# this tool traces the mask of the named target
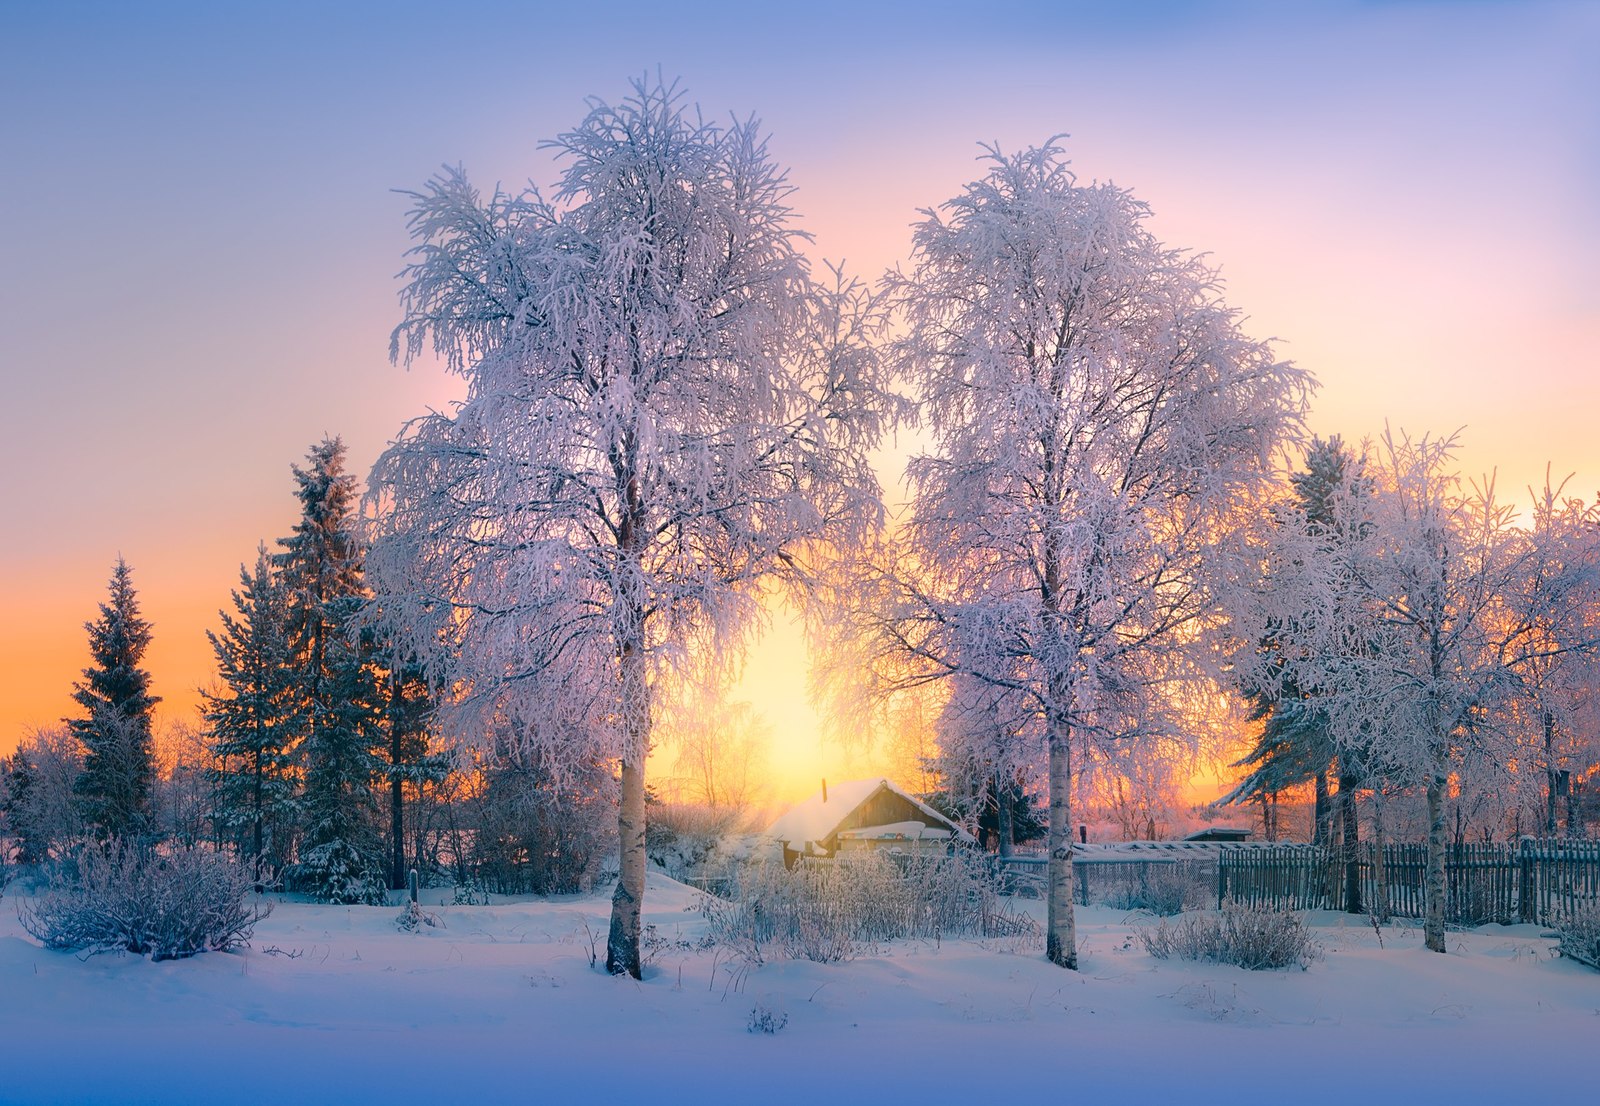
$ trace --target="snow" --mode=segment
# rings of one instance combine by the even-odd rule
[[[882,787],[905,799],[935,823],[953,829],[966,841],[972,839],[946,818],[884,777],[876,777],[830,785],[790,809],[770,826],[766,835],[783,843],[796,852],[803,852],[808,844],[823,840],[852,812]]]
[[[1014,941],[903,942],[833,965],[778,960],[748,969],[696,944],[704,932],[695,892],[652,871],[644,911],[661,942],[640,983],[591,968],[591,949],[603,961],[609,890],[582,897],[457,907],[426,900],[445,926],[403,934],[394,927],[398,908],[279,903],[247,951],[162,963],[107,955],[86,960],[44,950],[24,934],[12,909],[0,908],[0,1102],[149,1103],[296,1101],[572,1101],[839,1103],[868,1100],[891,1085],[898,1100],[1050,1094],[1049,1101],[1228,1103],[1487,1102],[1592,1100],[1592,1047],[1600,1028],[1600,973],[1554,956],[1537,927],[1492,927],[1450,935],[1448,956],[1424,952],[1419,930],[1385,927],[1382,948],[1368,921],[1326,912],[1310,916],[1325,955],[1307,971],[1266,973],[1149,958],[1132,934],[1140,919],[1105,907],[1079,908],[1080,972],[1065,972]],[[776,1036],[747,1031],[757,1005],[788,1019]]]
[[[888,824],[861,827],[840,832],[840,838],[861,839],[901,838],[918,839],[922,838],[935,839],[947,839],[953,834],[949,828],[929,826],[919,821],[902,821]]]

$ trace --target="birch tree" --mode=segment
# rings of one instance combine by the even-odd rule
[[[791,190],[753,119],[712,122],[688,107],[677,86],[642,82],[618,105],[595,100],[581,124],[549,143],[563,167],[550,198],[533,189],[481,199],[460,171],[445,171],[412,197],[413,252],[394,352],[408,361],[430,346],[469,384],[460,409],[414,421],[374,469],[379,536],[369,564],[389,610],[455,694],[448,707],[456,719],[500,717],[553,768],[602,755],[619,764],[621,865],[607,948],[608,970],[640,976],[640,910],[644,887],[645,760],[651,745],[654,688],[677,669],[736,659],[744,635],[761,620],[765,581],[806,586],[833,543],[849,541],[878,522],[878,491],[866,457],[882,425],[872,297],[840,277],[830,286],[812,280],[787,203]]]
[[[1283,527],[1269,556],[1273,585],[1267,609],[1276,609],[1286,663],[1275,663],[1265,680],[1286,677],[1321,706],[1338,747],[1401,787],[1413,787],[1424,793],[1428,817],[1424,930],[1427,948],[1444,953],[1448,800],[1453,777],[1466,766],[1493,765],[1505,773],[1514,755],[1513,705],[1536,673],[1555,657],[1593,651],[1593,638],[1556,640],[1547,631],[1555,612],[1593,604],[1595,575],[1593,563],[1565,557],[1554,543],[1537,541],[1516,525],[1515,512],[1495,499],[1492,481],[1465,486],[1451,468],[1454,438],[1416,440],[1387,433],[1369,453],[1369,484],[1362,495],[1337,494],[1333,505],[1342,540],[1328,543],[1311,526]]]
[[[1278,444],[1297,427],[1310,379],[1243,334],[1237,315],[1220,300],[1217,275],[1194,255],[1162,246],[1147,229],[1148,208],[1110,184],[1079,185],[1053,142],[1011,156],[989,147],[986,174],[915,226],[912,269],[889,280],[907,330],[895,347],[895,366],[918,397],[932,447],[908,463],[912,496],[903,549],[887,555],[876,585],[879,658],[897,665],[902,685],[961,673],[1014,694],[1037,721],[1048,763],[1049,821],[1048,959],[1068,969],[1077,965],[1072,909],[1071,804],[1074,742],[1156,742],[1183,735],[1181,689],[1204,674],[1204,640],[1215,621],[1204,571],[1207,551],[1237,509],[1263,486]]]

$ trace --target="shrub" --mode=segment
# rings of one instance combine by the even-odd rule
[[[270,912],[270,904],[249,902],[252,879],[246,868],[212,851],[198,847],[159,852],[146,846],[115,840],[84,843],[71,863],[60,866],[39,898],[18,908],[23,926],[48,948],[96,953],[123,950],[161,960],[183,958],[209,950],[225,951],[246,945],[256,923]]]
[[[1153,925],[1139,928],[1138,935],[1147,952],[1159,959],[1175,958],[1231,964],[1251,970],[1280,969],[1292,966],[1307,967],[1320,953],[1306,926],[1295,913],[1228,902],[1219,912],[1188,914],[1174,919],[1165,917]]]
[[[791,871],[774,862],[752,863],[739,872],[729,901],[706,896],[702,904],[714,940],[759,964],[773,948],[790,957],[827,963],[852,958],[862,945],[907,938],[938,938],[957,935],[1006,936],[1032,927],[1031,920],[1012,914],[999,897],[994,877],[979,857],[963,854],[947,857],[893,857],[876,851],[864,851],[821,862],[801,862]]]
[[[1557,921],[1558,951],[1564,956],[1600,969],[1600,903],[1591,903],[1567,913]]]
[[[788,1024],[788,1014],[779,1010],[774,1010],[763,1004],[757,1004],[751,1010],[747,1024],[747,1030],[751,1033],[775,1034]]]

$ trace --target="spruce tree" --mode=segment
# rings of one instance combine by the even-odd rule
[[[259,883],[265,870],[281,868],[290,854],[298,805],[297,743],[293,675],[290,662],[285,594],[264,547],[260,548],[253,572],[240,565],[240,589],[231,593],[236,614],[220,613],[222,632],[207,634],[214,650],[225,694],[202,693],[217,786],[217,829],[245,855],[253,857]]]
[[[1225,799],[1231,803],[1272,796],[1287,788],[1313,781],[1317,786],[1315,838],[1319,843],[1327,839],[1327,780],[1330,772],[1337,772],[1339,789],[1336,795],[1347,875],[1345,891],[1346,910],[1360,912],[1360,889],[1356,871],[1357,824],[1354,797],[1361,776],[1349,754],[1338,755],[1325,710],[1287,675],[1271,693],[1258,688],[1245,688],[1252,719],[1264,723],[1257,745],[1234,766],[1252,769]],[[1311,529],[1329,541],[1338,541],[1332,502],[1347,486],[1360,493],[1360,465],[1337,435],[1328,439],[1314,438],[1308,449],[1304,469],[1290,476],[1298,506]],[[1271,634],[1262,644],[1263,651],[1277,648]]]
[[[338,438],[329,438],[310,449],[307,468],[293,467],[302,516],[276,558],[285,590],[290,664],[296,676],[296,722],[305,756],[304,835],[297,872],[299,883],[313,895],[330,902],[380,902],[384,891],[384,866],[372,785],[385,769],[373,746],[378,739],[375,678],[354,623],[367,597],[354,525],[355,481],[344,470],[344,445]]]
[[[150,832],[150,791],[153,783],[152,725],[153,709],[160,698],[149,694],[150,676],[139,666],[151,639],[151,625],[141,618],[129,567],[119,555],[109,585],[109,601],[100,605],[100,618],[87,624],[91,660],[72,696],[84,711],[84,717],[65,720],[84,749],[84,767],[75,787],[86,822],[101,836],[136,836]]]

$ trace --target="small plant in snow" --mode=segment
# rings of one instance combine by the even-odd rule
[[[489,905],[489,894],[476,875],[468,875],[463,882],[455,884],[452,899],[453,906]]]
[[[788,1017],[786,1012],[776,1011],[758,1002],[750,1012],[746,1030],[751,1033],[775,1034],[787,1025]]]
[[[1600,969],[1600,903],[1591,903],[1567,913],[1557,921],[1556,927],[1559,937],[1557,948],[1561,955]]]
[[[270,903],[250,903],[252,876],[246,868],[217,853],[196,846],[163,852],[113,838],[106,842],[87,841],[77,853],[75,865],[64,865],[54,873],[44,894],[18,911],[24,928],[48,948],[96,953],[121,950],[161,960],[183,958],[210,950],[225,951],[247,945],[256,923],[270,912]]]
[[[1230,964],[1251,970],[1280,969],[1295,965],[1304,969],[1321,954],[1307,927],[1296,913],[1228,903],[1218,912],[1187,914],[1174,919],[1163,918],[1155,924],[1138,929],[1138,937],[1148,953],[1159,959],[1174,958]]]
[[[417,901],[408,901],[404,908],[395,919],[395,926],[403,932],[417,932],[424,927],[443,927],[443,922],[433,913],[423,910]]]

